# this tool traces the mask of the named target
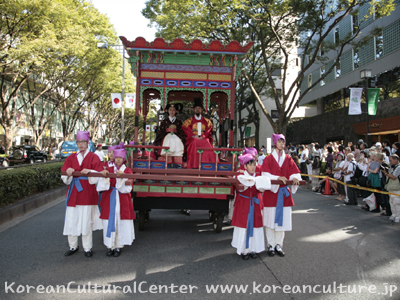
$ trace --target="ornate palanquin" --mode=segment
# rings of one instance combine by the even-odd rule
[[[236,40],[224,45],[219,41],[215,40],[208,44],[197,39],[189,43],[185,43],[180,39],[175,39],[171,44],[158,37],[152,42],[148,42],[140,36],[133,41],[128,41],[124,36],[120,38],[130,57],[129,61],[131,65],[132,72],[137,79],[136,94],[136,107],[135,130],[135,142],[138,142],[138,128],[139,112],[142,112],[145,123],[150,99],[160,98],[163,110],[168,103],[175,100],[184,101],[193,101],[194,96],[202,98],[204,107],[208,110],[212,101],[218,106],[218,113],[221,125],[225,119],[230,119],[229,145],[233,147],[233,131],[234,109],[235,86],[243,65],[243,60],[247,52],[252,47],[253,41],[242,47]]]

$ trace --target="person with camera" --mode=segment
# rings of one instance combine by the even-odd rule
[[[383,161],[383,154],[372,151],[371,153],[370,151],[370,156],[371,162],[368,168],[369,176],[368,174],[368,179],[370,182],[370,187],[377,190],[382,190],[381,179],[381,166],[380,159],[382,158]],[[374,193],[376,198],[376,209],[372,210],[371,212],[379,213],[380,211],[381,202],[382,202],[380,193]]]
[[[342,172],[344,172],[344,154],[340,152],[337,156],[337,162],[334,169],[333,168],[334,174],[334,178],[340,181],[343,181],[343,177]],[[340,195],[336,198],[334,199],[342,201],[345,199],[346,195],[344,188],[344,185],[339,183],[335,183],[337,184],[337,190],[339,194]]]
[[[383,170],[382,173],[386,176],[387,180],[385,187],[385,189],[391,193],[395,194],[400,195],[400,168],[399,155],[394,154],[389,157],[389,159],[391,166],[389,170]],[[390,219],[397,223],[400,223],[400,196],[390,195],[390,200],[391,214]]]
[[[381,172],[381,181],[382,191],[387,191],[385,187],[385,185],[387,181],[387,176],[384,174],[388,172],[390,168],[390,164],[386,161],[386,155],[383,153],[381,153],[379,159],[380,164],[381,164],[380,168]],[[392,215],[389,195],[385,194],[381,194],[381,201],[382,209],[386,209],[384,210],[386,211],[381,213],[382,216],[388,216],[390,217]]]
[[[354,179],[354,173],[356,169],[356,164],[354,158],[354,154],[350,153],[348,153],[346,157],[346,158],[349,163],[347,168],[343,173],[344,177],[344,181],[346,184],[350,184],[354,185],[355,184]],[[347,190],[347,195],[349,200],[344,204],[348,205],[358,205],[356,189],[348,186],[346,186]]]

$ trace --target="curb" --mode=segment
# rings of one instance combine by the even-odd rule
[[[31,211],[36,209],[59,198],[65,196],[68,186],[64,186],[59,188],[48,191],[25,200],[11,205],[7,207],[0,210],[0,225],[4,224]]]

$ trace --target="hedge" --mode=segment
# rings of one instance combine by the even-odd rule
[[[51,163],[34,166],[30,166],[0,171],[0,206],[5,206],[35,193],[42,192],[62,186],[63,184],[60,173],[63,162]]]

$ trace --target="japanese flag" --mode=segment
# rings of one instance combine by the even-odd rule
[[[126,103],[125,107],[128,108],[134,109],[135,108],[135,104],[136,94],[126,94]]]
[[[113,108],[121,108],[122,106],[122,102],[121,100],[122,98],[120,93],[111,93],[112,105]]]
[[[146,125],[146,131],[150,131],[150,125]]]

